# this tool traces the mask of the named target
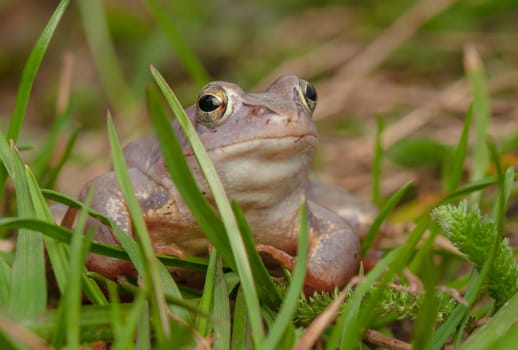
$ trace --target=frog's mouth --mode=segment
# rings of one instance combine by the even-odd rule
[[[279,160],[292,157],[298,154],[312,156],[317,146],[317,135],[307,134],[305,135],[292,135],[280,137],[276,136],[270,137],[264,137],[225,144],[214,147],[207,150],[215,162],[220,161],[224,158],[244,157],[249,158],[265,158],[275,160]]]

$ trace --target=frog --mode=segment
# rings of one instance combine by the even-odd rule
[[[317,147],[318,135],[313,115],[317,105],[317,91],[311,83],[298,77],[288,75],[280,77],[263,92],[246,92],[237,85],[229,82],[213,81],[201,88],[195,104],[187,109],[186,113],[215,167],[228,198],[235,200],[242,210],[250,228],[257,248],[266,261],[275,261],[289,270],[294,268],[300,232],[300,206],[306,206],[308,227],[308,252],[304,287],[306,291],[330,291],[345,286],[358,271],[360,263],[360,240],[358,232],[364,229],[372,208],[343,190],[310,179],[310,171]],[[127,144],[123,151],[135,194],[139,203],[155,253],[175,255],[179,257],[208,255],[210,244],[170,177],[156,136],[151,135]],[[113,170],[87,182],[80,194],[80,200],[84,200],[90,187],[95,186],[92,209],[110,218],[127,234],[133,237],[132,221]],[[87,268],[111,279],[136,273],[131,262],[91,253],[87,257]],[[214,204],[214,199],[193,152],[177,120],[173,119],[171,123],[199,189],[209,203]],[[92,217],[88,219],[86,231],[93,226],[94,240],[116,246],[120,244],[111,229]]]

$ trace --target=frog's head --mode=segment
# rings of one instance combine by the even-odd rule
[[[228,190],[243,191],[274,186],[301,186],[296,179],[305,178],[317,145],[317,132],[312,116],[317,104],[317,92],[310,83],[295,76],[283,76],[274,82],[265,92],[253,93],[246,93],[237,85],[222,81],[211,82],[201,89],[195,106],[190,109],[188,113],[201,139],[224,181]]]

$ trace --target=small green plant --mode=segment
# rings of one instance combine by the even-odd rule
[[[514,258],[507,239],[500,240],[495,221],[491,218],[481,215],[479,208],[475,205],[470,206],[465,200],[458,205],[445,204],[435,209],[432,213],[432,218],[439,224],[453,244],[473,262],[480,272],[489,256],[490,248],[497,240],[496,255],[487,276],[487,287],[489,294],[495,299],[497,310],[518,291],[518,266]]]

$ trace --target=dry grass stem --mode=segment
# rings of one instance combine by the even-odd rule
[[[411,348],[410,344],[394,338],[385,335],[377,331],[371,329],[367,329],[364,333],[363,338],[367,342],[380,347],[393,350],[410,350]]]

